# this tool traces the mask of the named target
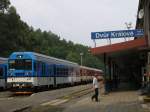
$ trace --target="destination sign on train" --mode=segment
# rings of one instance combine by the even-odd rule
[[[142,29],[136,29],[134,30],[125,30],[115,31],[101,32],[92,32],[91,35],[91,39],[101,39],[114,38],[118,38],[133,37],[140,37],[144,35],[144,30]]]

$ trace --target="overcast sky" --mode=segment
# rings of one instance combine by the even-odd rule
[[[140,0],[10,0],[13,6],[15,6],[22,20],[26,22],[31,26],[32,26],[36,29],[39,28],[43,30],[49,31],[49,30],[55,33],[61,37],[61,38],[65,38],[66,40],[70,40],[76,43],[78,43],[86,45],[93,47],[94,45],[92,40],[91,39],[91,32],[107,31],[118,30],[122,30],[126,29],[125,22],[132,22],[133,24],[133,28],[135,27],[137,11],[138,7],[138,1]],[[107,40],[100,40],[96,42],[98,47],[102,45],[107,44]],[[118,38],[117,42],[118,41],[123,40]],[[116,42],[116,40],[111,41]]]

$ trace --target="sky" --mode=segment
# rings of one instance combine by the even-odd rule
[[[32,26],[36,29],[40,28],[43,32],[44,30],[48,31],[51,31],[61,37],[61,39],[65,38],[68,42],[70,40],[76,43],[82,44],[87,46],[94,47],[94,43],[91,39],[91,32],[115,31],[118,30],[125,30],[127,29],[125,23],[125,22],[129,23],[132,22],[132,29],[134,29],[135,28],[138,5],[139,0],[10,0],[12,5],[15,6],[22,20],[26,22],[28,25]],[[108,44],[108,40],[96,40],[96,45],[98,46],[102,46]],[[112,43],[120,42],[121,41],[126,41],[123,39],[112,39]],[[129,40],[131,39],[126,39]]]

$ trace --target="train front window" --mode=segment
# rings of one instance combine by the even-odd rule
[[[24,62],[25,64],[25,60],[23,59],[19,59],[15,60],[15,69],[18,70],[24,70],[25,69]]]
[[[29,60],[25,60],[24,67],[25,65],[25,70],[32,70],[32,60],[28,59]]]
[[[15,60],[9,60],[9,69],[15,69]]]
[[[32,70],[32,60],[30,59],[17,59],[15,60],[9,60],[9,69],[22,70]]]

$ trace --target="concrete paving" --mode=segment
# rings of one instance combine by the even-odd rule
[[[100,102],[91,101],[91,98],[90,98],[92,94],[90,94],[83,96],[82,97],[70,100],[67,103],[66,100],[60,99],[53,100],[49,102],[45,103],[42,103],[42,104],[28,109],[24,111],[18,111],[21,112],[57,112],[150,112],[150,110],[145,110],[147,109],[143,108],[143,104],[139,101],[139,97],[136,91],[126,91],[122,92],[115,92],[111,93],[108,95],[101,95],[100,100]]]
[[[10,94],[9,92],[1,92],[0,97],[0,112],[13,112],[17,110],[23,109],[29,107],[33,107],[41,104],[42,103],[48,102],[52,100],[54,100],[59,97],[61,97],[68,94],[78,91],[89,88],[90,86],[91,88],[91,84],[87,84],[89,85],[74,86],[76,87],[62,88],[60,89],[47,91],[36,93],[30,96],[18,97],[10,97],[9,98]]]
[[[80,97],[70,98],[72,97],[59,97],[63,95],[68,95],[68,93],[72,93],[74,91],[89,87],[90,86],[81,86],[77,87],[74,87],[57,90],[53,91],[49,91],[38,93],[35,94],[29,97],[21,98],[16,98],[10,97],[6,99],[4,98],[2,99],[1,97],[0,108],[0,112],[14,112],[14,110],[16,110],[15,112],[150,112],[150,110],[143,108],[145,105],[143,107],[143,105],[139,99],[139,96],[137,91],[127,91],[113,92],[107,95],[103,95],[101,94],[100,98],[100,102],[91,101],[91,99],[92,93],[89,93]],[[22,108],[22,110],[19,110],[19,108]]]
[[[68,105],[68,107],[62,112],[150,112],[150,110],[146,110],[142,108],[142,106],[139,101],[138,99],[138,95],[136,91],[127,91],[123,92],[117,92],[111,93],[108,95],[102,95],[100,98],[100,102],[97,102],[91,101],[90,95],[80,100],[75,103],[71,104],[73,105]]]

